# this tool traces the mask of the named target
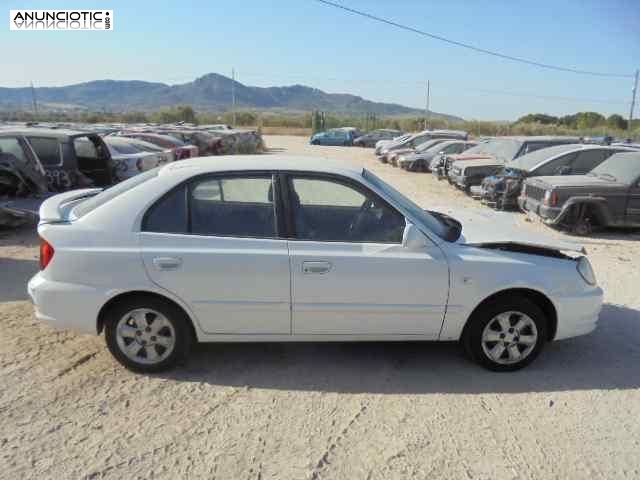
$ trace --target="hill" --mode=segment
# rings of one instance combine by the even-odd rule
[[[337,114],[360,114],[369,113],[385,116],[423,115],[425,111],[396,104],[376,102],[354,95],[342,93],[328,93],[318,89],[302,85],[274,87],[258,87],[248,86],[217,73],[210,73],[187,83],[175,85],[141,81],[100,80],[60,87],[35,87],[37,102],[41,107],[56,110],[67,109],[120,112],[142,111],[148,112],[177,105],[190,105],[198,111],[222,112],[230,110],[232,84],[235,90],[237,109],[292,112],[316,109]],[[32,92],[30,87],[20,88],[0,88],[0,110],[32,110]],[[445,114],[432,112],[432,118],[460,122],[460,118]]]

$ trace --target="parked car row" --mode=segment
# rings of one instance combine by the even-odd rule
[[[0,124],[0,225],[14,226],[37,214],[38,208],[42,201],[53,193],[88,187],[103,188],[170,162],[206,155],[261,152],[264,148],[264,144],[259,133],[251,131],[239,131],[215,125],[209,130],[201,127],[182,125],[165,126],[137,125],[125,126],[121,125],[45,124]]]
[[[564,228],[576,234],[586,235],[598,227],[620,226],[635,227],[640,226],[640,147],[630,143],[612,143],[609,137],[602,137],[609,141],[598,142],[591,139],[567,136],[498,137],[472,141],[463,138],[464,132],[426,131],[411,135],[404,135],[392,141],[379,142],[375,151],[378,160],[409,171],[431,172],[440,180],[447,179],[449,183],[491,207],[502,210],[522,210],[540,216],[545,223]]]

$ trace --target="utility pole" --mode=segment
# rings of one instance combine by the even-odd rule
[[[32,103],[35,117],[36,116],[37,118],[38,112],[37,101],[34,86],[32,80],[30,87],[31,85]]]
[[[632,97],[628,122],[628,131],[631,131],[634,110],[638,85],[639,75],[640,71],[637,69],[635,73],[634,81],[634,85],[632,91]]]
[[[424,128],[425,130],[430,128],[430,81],[427,81],[426,100],[425,115],[425,119]]]
[[[232,84],[231,88],[232,102],[232,120],[233,126],[235,129],[236,125],[236,118],[235,103],[236,105],[235,96],[235,70],[236,69],[232,68]]]

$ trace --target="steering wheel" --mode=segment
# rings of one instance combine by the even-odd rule
[[[367,198],[363,203],[360,208],[358,212],[349,226],[348,233],[348,238],[354,238],[358,234],[364,223],[364,220],[371,210],[375,205],[374,201]]]

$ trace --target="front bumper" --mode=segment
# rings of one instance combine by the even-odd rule
[[[545,205],[541,202],[529,197],[524,197],[520,196],[517,201],[519,208],[524,211],[534,213],[540,217],[545,223],[554,224],[558,222],[561,208],[555,207],[550,207]]]
[[[556,333],[554,340],[560,340],[590,333],[596,328],[603,301],[603,290],[599,287],[595,287],[583,292],[568,296],[557,297],[554,299],[557,312],[558,323]]]
[[[27,284],[28,293],[35,307],[35,315],[37,319],[57,329],[69,329],[84,333],[97,334],[97,318],[99,310],[106,301],[107,293],[87,286],[52,281],[44,278],[40,271]]]

